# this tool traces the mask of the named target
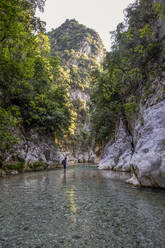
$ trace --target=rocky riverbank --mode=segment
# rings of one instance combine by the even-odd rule
[[[16,174],[21,172],[30,171],[42,170],[46,169],[55,168],[61,166],[62,154],[58,150],[54,142],[53,137],[49,136],[38,131],[34,129],[27,132],[22,128],[17,128],[14,132],[19,142],[11,149],[7,153],[0,154],[1,160],[0,176],[11,174]]]

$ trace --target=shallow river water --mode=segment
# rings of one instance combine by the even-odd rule
[[[136,188],[124,182],[130,175],[122,173],[117,173],[110,171],[100,171],[94,166],[83,165],[67,169],[66,174],[62,169],[51,171],[47,171],[32,173],[28,173],[11,177],[0,179],[0,248],[59,248],[63,247],[82,248],[112,248],[140,248],[144,247],[149,248],[165,248],[165,190],[154,190],[146,188]]]

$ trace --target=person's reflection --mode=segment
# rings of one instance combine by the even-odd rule
[[[67,184],[66,179],[66,170],[64,170],[64,174],[62,182],[63,185],[66,185]]]

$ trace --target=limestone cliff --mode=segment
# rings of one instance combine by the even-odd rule
[[[110,141],[105,148],[99,166],[100,169],[110,169],[124,171],[132,171],[132,178],[127,181],[130,183],[137,185],[160,187],[165,188],[165,99],[164,95],[165,89],[165,82],[164,78],[159,80],[155,80],[152,84],[152,89],[146,98],[145,89],[142,93],[143,96],[140,101],[138,110],[135,114],[133,119],[127,121],[122,118],[120,120],[120,124],[116,128],[116,132],[115,139]]]
[[[80,24],[75,20],[66,20],[66,22],[56,29],[48,33],[51,46],[51,54],[57,56],[61,62],[58,71],[65,82],[65,75],[67,78],[67,86],[69,89],[68,93],[70,94],[69,104],[73,106],[73,108],[77,115],[75,132],[59,141],[58,138],[54,137],[54,133],[51,128],[47,133],[46,123],[44,130],[40,124],[36,121],[34,121],[28,125],[22,121],[27,118],[27,116],[16,126],[13,127],[9,125],[8,129],[10,130],[9,135],[17,139],[17,144],[7,149],[0,149],[0,174],[6,174],[21,172],[31,170],[37,170],[49,168],[54,168],[61,165],[62,158],[66,155],[68,156],[69,163],[82,162],[90,162],[94,161],[94,153],[92,149],[92,141],[90,135],[90,128],[88,108],[88,102],[90,98],[90,84],[91,72],[100,66],[99,62],[103,59],[105,51],[101,40],[98,34],[93,30],[85,26]],[[41,107],[39,102],[35,101],[31,103],[30,108],[36,104],[37,109],[43,111],[43,105]],[[48,113],[48,122],[56,123],[56,118],[52,119]],[[38,92],[42,91],[43,85],[39,86]],[[57,118],[60,117],[61,113],[57,111]],[[15,108],[15,111],[19,112],[19,108]],[[41,118],[45,116],[42,111]],[[20,101],[15,99],[15,104]],[[70,82],[70,89],[68,86],[68,82]],[[2,98],[5,98],[1,91]],[[35,113],[32,117],[36,118]],[[43,92],[41,97],[43,100]],[[67,115],[63,117],[67,119]],[[58,61],[57,57],[55,63]]]
[[[165,188],[165,94],[165,69],[164,65],[165,59],[165,17],[164,13],[165,7],[164,1],[156,0],[151,1],[137,1],[127,9],[127,14],[128,32],[122,31],[124,35],[127,34],[129,38],[127,41],[118,38],[119,50],[124,52],[122,49],[126,43],[125,49],[127,52],[134,47],[134,54],[128,55],[128,62],[125,68],[126,71],[130,67],[130,71],[134,65],[142,71],[143,79],[136,77],[131,81],[133,83],[125,94],[121,94],[123,107],[119,115],[120,120],[117,121],[114,136],[105,147],[102,156],[99,166],[100,169],[110,169],[124,171],[131,171],[132,176],[127,182],[136,185],[159,187]],[[132,102],[131,97],[134,99],[132,111],[128,117],[125,106],[131,106]],[[126,81],[121,81],[120,87],[124,87],[131,79],[128,77]],[[144,47],[143,51],[135,56],[136,48]],[[142,35],[141,31],[146,29],[147,27],[149,32]],[[150,51],[149,55],[143,60],[148,51]],[[122,75],[128,75],[123,69]],[[142,13],[143,18],[139,16],[139,12]],[[118,62],[121,68],[122,62]],[[130,59],[134,56],[134,61]],[[133,86],[135,90],[132,93]],[[139,32],[140,35],[136,37]]]
[[[14,130],[13,131],[16,136],[18,140],[17,144],[11,149],[9,151],[2,154],[0,152],[0,157],[3,162],[0,169],[0,175],[12,174],[16,174],[20,172],[35,170],[40,170],[52,168],[55,168],[61,165],[62,157],[57,147],[54,142],[53,136],[49,136],[36,129],[32,129],[28,131],[21,127]]]
[[[94,154],[92,150],[92,139],[90,136],[89,110],[88,103],[90,99],[90,88],[91,72],[94,70],[99,68],[100,63],[103,59],[105,54],[105,50],[101,39],[97,32],[83,25],[78,23],[75,19],[67,20],[61,26],[54,30],[48,33],[51,45],[51,53],[59,57],[64,68],[69,70],[70,78],[70,95],[71,101],[74,107],[75,112],[77,113],[76,128],[75,132],[64,140],[61,145],[62,147],[61,151],[65,155],[67,155],[70,162],[90,162],[94,161]]]

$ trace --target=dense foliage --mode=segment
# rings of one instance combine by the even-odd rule
[[[98,59],[102,59],[104,54],[103,51],[103,45],[102,41],[97,33],[93,30],[83,25],[78,23],[75,19],[70,19],[72,20],[67,19],[60,27],[48,33],[49,39],[50,39],[52,55],[57,55],[61,59],[63,66],[69,68],[70,72],[70,79],[71,77],[70,86],[73,88],[79,88],[84,91],[89,89],[90,85],[90,75],[91,71],[99,67]]]
[[[97,32],[92,29],[89,28],[84,25],[77,23],[79,22],[74,19],[70,19],[72,20],[67,19],[59,28],[55,29],[54,29],[50,32],[48,34],[50,38],[52,48],[52,52],[55,53],[62,51],[69,50],[80,51],[82,48],[82,44],[84,40],[88,41],[88,42],[91,46],[91,57],[98,56],[100,51],[103,46],[102,41],[100,37],[97,33]],[[67,62],[67,57],[66,60]]]
[[[63,136],[67,137],[69,143],[76,148],[79,142],[85,147],[92,142],[91,136],[96,137],[96,143],[101,144],[106,142],[113,136],[116,124],[122,114],[126,120],[131,119],[137,108],[139,100],[150,92],[152,81],[161,75],[161,71],[165,69],[164,40],[165,35],[162,31],[165,26],[165,5],[164,1],[137,0],[125,10],[125,21],[119,24],[115,31],[111,33],[113,42],[111,51],[107,55],[101,68],[99,63],[104,56],[104,50],[102,42],[99,36],[94,30],[90,29],[74,20],[68,20],[58,28],[49,32],[47,37],[44,29],[46,25],[35,16],[35,11],[37,7],[42,11],[46,0],[0,0],[0,7],[0,129],[0,149],[3,151],[13,146],[17,141],[13,131],[16,125],[22,126],[26,129],[36,128],[44,132],[53,133],[58,141]],[[91,89],[91,71],[92,73],[91,113],[89,113],[84,93],[87,100]],[[69,92],[79,90],[81,96],[70,98]],[[89,131],[89,118],[91,114],[92,136]]]
[[[163,47],[163,40],[165,35],[161,31],[165,25],[165,3],[161,1],[136,0],[135,3],[129,5],[125,12],[125,21],[117,26],[116,31],[112,32],[113,45],[111,52],[108,53],[104,62],[102,71],[96,71],[93,75],[93,89],[91,98],[92,100],[92,128],[94,136],[96,136],[96,142],[99,143],[105,142],[113,135],[116,123],[122,114],[126,119],[130,118],[136,110],[138,102],[142,96],[142,92],[150,89],[151,83],[156,77],[160,76],[160,73],[165,67],[164,63],[165,59]]]
[[[60,65],[59,60],[54,56],[50,56],[50,48],[48,38],[44,33],[44,28],[45,24],[35,17],[35,10],[37,6],[42,10],[44,5],[45,0],[33,0],[29,1],[23,0],[1,0],[0,3],[0,119],[1,123],[0,128],[0,140],[1,148],[6,149],[17,141],[13,134],[13,128],[17,125],[23,125],[26,129],[35,127],[47,133],[55,133],[56,137],[62,136],[68,132],[73,123],[74,119],[72,113],[72,107],[69,98],[69,78],[67,74]]]
[[[75,19],[67,20],[61,26],[54,30],[48,33],[49,38],[51,46],[51,54],[59,57],[63,66],[64,70],[69,72],[70,78],[70,84],[71,100],[75,111],[77,115],[76,122],[76,128],[74,134],[67,137],[62,145],[64,147],[66,144],[66,150],[69,146],[70,148],[76,151],[80,150],[82,151],[86,149],[90,146],[92,141],[90,136],[89,127],[89,114],[87,102],[89,99],[91,76],[92,72],[100,67],[100,61],[103,60],[105,53],[102,41],[99,35],[93,30],[83,25],[78,23]]]

